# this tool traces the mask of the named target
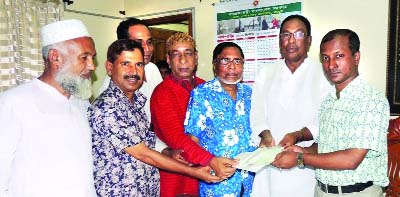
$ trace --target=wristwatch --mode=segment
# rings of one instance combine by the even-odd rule
[[[304,168],[305,167],[303,157],[303,153],[298,153],[297,156],[297,166],[300,168]]]

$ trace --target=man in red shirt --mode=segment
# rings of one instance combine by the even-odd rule
[[[154,130],[159,138],[170,147],[162,152],[188,165],[199,164],[203,166],[210,165],[218,176],[222,178],[228,178],[233,174],[236,168],[232,167],[236,164],[235,160],[219,157],[215,157],[191,140],[184,132],[184,121],[188,102],[191,90],[199,84],[205,81],[195,76],[198,58],[195,41],[191,36],[185,33],[176,33],[168,39],[166,44],[167,50],[166,59],[171,68],[171,75],[165,78],[163,82],[156,87],[152,95],[150,102],[151,118]],[[179,194],[185,194],[198,195],[198,181],[190,177],[179,174],[164,171],[160,171],[161,179],[161,197],[174,197]]]

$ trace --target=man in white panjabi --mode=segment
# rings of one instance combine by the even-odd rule
[[[295,144],[302,146],[307,146],[311,145],[318,134],[317,112],[323,99],[331,87],[323,72],[321,64],[314,62],[308,58],[307,52],[311,44],[311,26],[308,20],[304,17],[300,15],[290,15],[282,23],[280,31],[279,43],[281,53],[284,59],[279,61],[275,64],[266,66],[260,69],[253,85],[251,116],[252,137],[255,142],[260,142],[260,147],[270,147],[275,145],[279,145],[284,147]],[[315,175],[314,169],[308,168],[302,169],[298,167],[287,170],[281,170],[271,166],[267,166],[257,173],[254,180],[252,197],[309,197],[314,195]]]
[[[38,78],[9,90],[0,95],[0,197],[95,197],[93,174],[93,161],[91,151],[91,133],[86,116],[79,105],[91,96],[91,88],[90,73],[95,69],[94,60],[96,53],[93,41],[82,22],[77,20],[66,20],[48,24],[41,29],[42,52],[45,65],[44,73]]]

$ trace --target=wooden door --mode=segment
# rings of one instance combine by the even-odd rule
[[[154,40],[154,50],[151,62],[155,63],[160,60],[165,60],[166,51],[165,46],[166,40],[173,34],[178,31],[156,28],[150,26],[157,25],[179,23],[183,21],[187,21],[188,27],[188,34],[192,36],[192,13],[186,13],[182,14],[167,16],[156,18],[145,19],[144,21],[147,25],[151,27],[151,33]]]
[[[151,30],[150,31],[153,38],[154,51],[151,60],[151,62],[155,63],[160,60],[165,60],[166,50],[166,42],[168,38],[172,35],[178,31],[156,28],[151,28]]]

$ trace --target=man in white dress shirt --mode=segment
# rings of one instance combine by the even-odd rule
[[[311,26],[308,20],[304,17],[300,15],[290,15],[281,24],[279,41],[280,51],[284,59],[279,61],[275,64],[261,68],[256,77],[253,87],[251,114],[251,123],[253,134],[252,136],[254,141],[259,141],[261,147],[270,147],[276,145],[280,145],[284,147],[295,144],[302,146],[307,146],[311,145],[318,134],[317,112],[323,99],[331,86],[324,75],[321,64],[314,62],[307,57],[308,50],[311,44]],[[253,196],[262,197],[290,197],[294,196],[301,197],[308,197],[313,196],[314,192],[315,180],[314,169],[309,168],[301,169],[297,167],[287,170],[282,170],[269,166],[256,174],[253,186]]]
[[[90,74],[95,69],[94,60],[96,53],[93,41],[83,23],[77,20],[65,20],[46,25],[41,30],[42,53],[45,66],[43,74],[38,78],[0,94],[0,197],[7,197],[95,197],[93,174],[93,161],[91,151],[91,133],[86,116],[80,108],[80,103],[91,96],[91,87]]]

